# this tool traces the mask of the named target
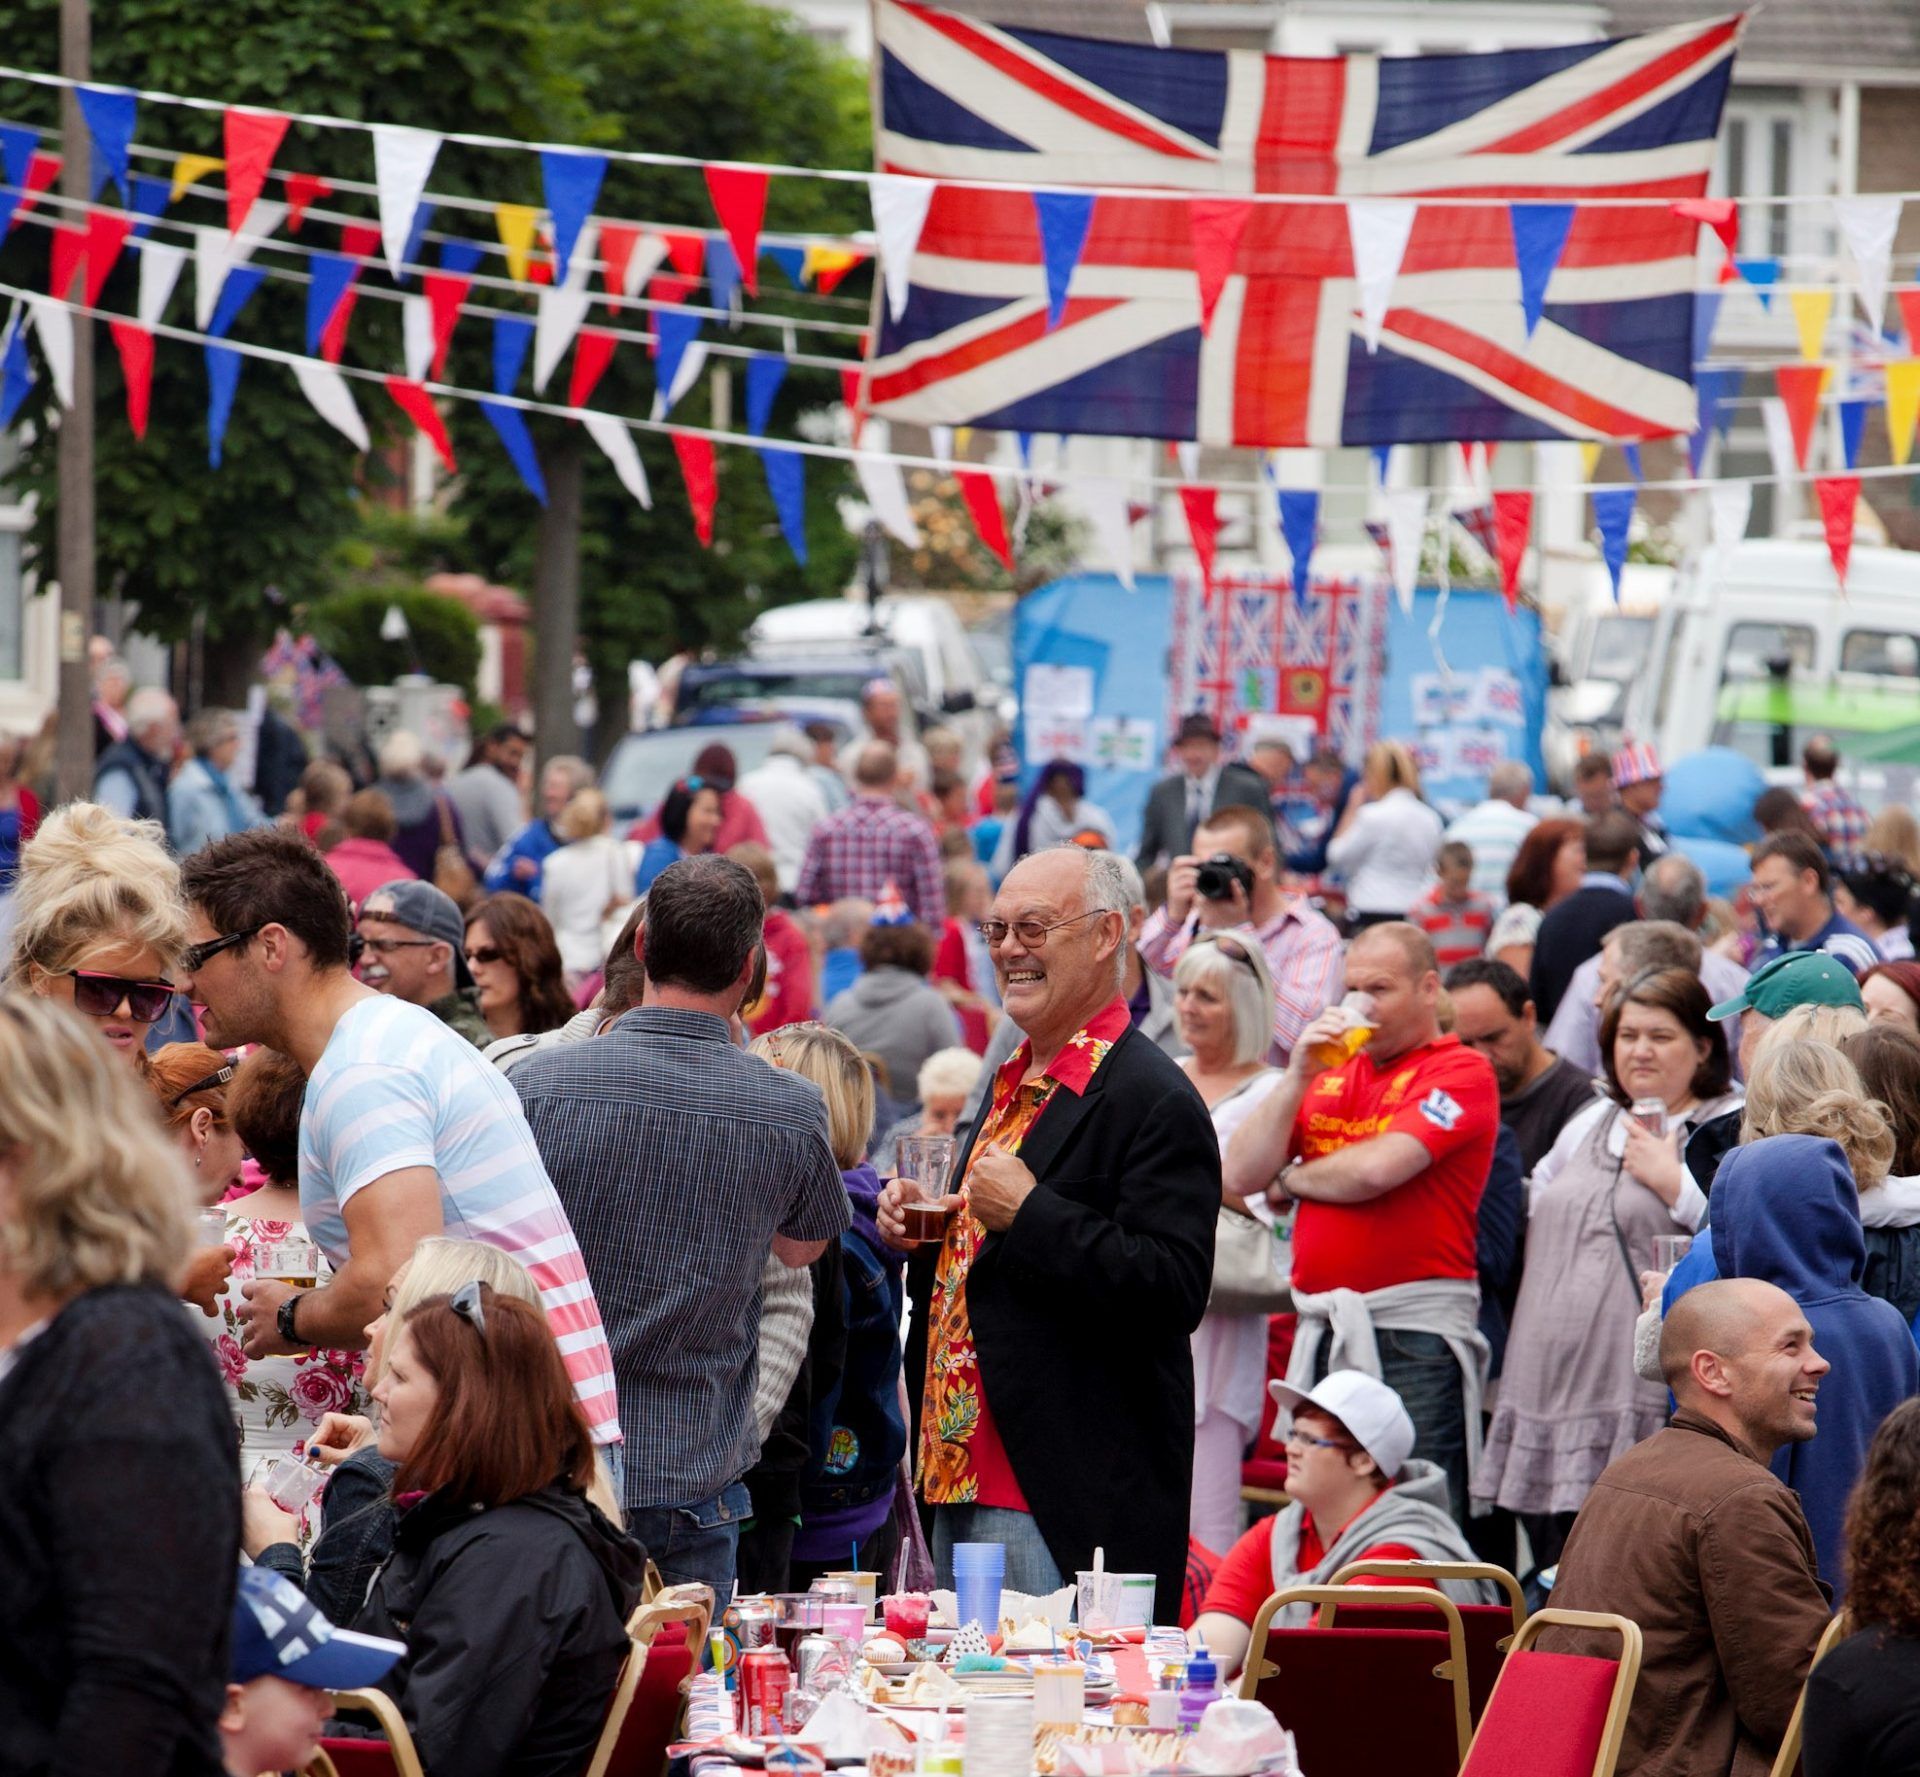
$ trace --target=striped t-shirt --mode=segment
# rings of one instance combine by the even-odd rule
[[[597,1443],[621,1440],[611,1354],[580,1248],[540,1157],[513,1086],[470,1045],[427,1010],[387,995],[358,1001],[338,1022],[307,1085],[300,1135],[300,1195],[305,1225],[337,1268],[348,1258],[348,1234],[342,1208],[355,1192],[400,1170],[430,1166],[440,1179],[445,1234],[487,1242],[517,1257],[532,1276]]]

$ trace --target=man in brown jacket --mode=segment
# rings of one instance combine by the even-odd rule
[[[1598,1479],[1569,1536],[1549,1601],[1558,1608],[1619,1613],[1639,1623],[1644,1636],[1644,1657],[1617,1768],[1620,1777],[1747,1777],[1768,1771],[1831,1611],[1799,1500],[1766,1466],[1778,1447],[1814,1437],[1818,1382],[1830,1366],[1813,1348],[1811,1328],[1789,1295],[1757,1280],[1723,1280],[1696,1287],[1676,1301],[1661,1330],[1661,1367],[1678,1406],[1668,1425],[1615,1460]],[[1557,1629],[1542,1644],[1563,1651],[1600,1652],[1599,1639]]]

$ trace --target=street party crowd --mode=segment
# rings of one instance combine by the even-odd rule
[[[1644,743],[1583,760],[1564,806],[1510,762],[1449,822],[1427,802],[1409,751],[1383,740],[1358,764],[1263,743],[1237,759],[1204,713],[1184,719],[1129,856],[1070,760],[1023,773],[1004,744],[969,773],[956,736],[903,733],[897,693],[874,684],[859,735],[788,729],[750,773],[718,737],[631,834],[577,759],[547,759],[524,800],[528,737],[498,728],[449,776],[402,732],[361,772],[298,760],[259,802],[231,781],[237,721],[141,690],[109,700],[95,800],[56,807],[0,790],[9,885],[0,1027],[0,1772],[248,1777],[305,1763],[339,1689],[383,1688],[433,1777],[585,1773],[650,1584],[781,1595],[851,1568],[904,1591],[953,1586],[957,1549],[998,1544],[1009,1590],[1044,1597],[1093,1565],[1154,1577],[1153,1611],[1237,1674],[1269,1596],[1371,1559],[1493,1563],[1555,1607],[1629,1617],[1645,1639],[1618,1769],[1643,1775],[1764,1771],[1804,1693],[1808,1777],[1914,1770],[1920,1755],[1920,971],[1909,932],[1920,832],[1904,808],[1867,817],[1824,740],[1806,746],[1801,787],[1767,791],[1748,885],[1723,900],[1661,823],[1662,762]],[[1463,1603],[1496,1596],[1472,1577],[1440,1582]],[[1808,1675],[1838,1609],[1846,1635]]]

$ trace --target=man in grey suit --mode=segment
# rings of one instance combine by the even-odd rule
[[[1193,835],[1200,823],[1226,805],[1245,805],[1271,815],[1271,794],[1265,780],[1248,766],[1222,759],[1221,735],[1211,716],[1196,711],[1182,719],[1174,747],[1182,768],[1155,784],[1145,806],[1140,844],[1135,857],[1143,872],[1189,852]]]

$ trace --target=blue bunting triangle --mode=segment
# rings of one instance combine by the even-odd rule
[[[670,408],[670,394],[682,360],[688,348],[700,334],[702,317],[677,308],[668,308],[655,312],[654,323],[657,343],[656,366],[656,381],[663,408]]]
[[[1514,243],[1526,332],[1530,338],[1542,315],[1548,284],[1558,263],[1574,218],[1575,208],[1572,204],[1509,204],[1509,220]]]
[[[307,291],[305,332],[307,356],[319,355],[323,335],[358,268],[358,261],[339,255],[316,251],[309,260],[310,280]]]
[[[745,407],[748,431],[751,436],[762,437],[766,431],[773,402],[787,372],[787,361],[782,354],[758,351],[748,358],[746,369]]]
[[[132,92],[83,85],[73,89],[96,152],[90,168],[90,197],[96,201],[109,176],[115,180],[123,196],[130,195],[128,153],[134,130],[138,99]]]
[[[1636,483],[1644,480],[1641,447],[1637,442],[1629,442],[1622,445],[1622,453],[1628,468]]]
[[[1083,253],[1095,200],[1091,194],[1036,190],[1031,194],[1037,217],[1048,293],[1048,330],[1058,325],[1064,313],[1071,277]]]
[[[710,288],[711,306],[721,309],[730,309],[742,281],[739,264],[730,244],[723,234],[714,233],[705,237],[705,269]]]
[[[23,126],[0,126],[0,172],[4,172],[5,183],[17,191],[24,188],[40,138],[38,130]]]
[[[1389,471],[1392,447],[1389,443],[1372,446],[1371,454],[1377,482],[1382,486],[1386,484]]]
[[[215,469],[221,467],[224,439],[243,362],[242,355],[229,346],[209,342],[204,348],[209,385],[208,419],[209,463]]]
[[[802,567],[809,561],[805,533],[804,459],[800,453],[787,449],[768,446],[758,451],[783,536]]]
[[[0,356],[0,430],[10,428],[24,399],[36,380],[26,343],[24,323],[16,322],[7,337],[4,354]]]
[[[462,239],[449,239],[441,244],[440,260],[442,269],[455,276],[463,276],[473,272],[479,265],[484,255],[484,249],[479,243]]]
[[[761,257],[770,260],[778,266],[791,284],[796,288],[803,288],[806,253],[802,246],[769,246],[761,248]]]
[[[150,234],[154,221],[163,215],[170,202],[170,184],[168,180],[142,174],[133,174],[132,189],[128,206],[137,218],[130,232],[130,239],[139,240]]]
[[[512,394],[524,364],[535,330],[533,321],[520,316],[501,314],[494,318],[492,353],[493,390],[497,395]]]
[[[540,152],[546,205],[553,222],[557,282],[563,284],[580,231],[597,199],[608,164],[606,156],[548,149]]]
[[[1695,374],[1698,415],[1697,427],[1688,440],[1690,473],[1697,478],[1701,473],[1709,439],[1716,432],[1724,434],[1730,422],[1728,404],[1737,392],[1742,373],[1737,367],[1722,366],[1699,369]]]
[[[215,339],[225,339],[232,325],[267,275],[265,268],[245,264],[231,270],[223,281],[214,312],[207,329],[208,336]]]
[[[1846,468],[1850,470],[1857,466],[1867,412],[1874,403],[1864,399],[1845,399],[1838,404],[1843,454]]]
[[[1766,257],[1762,258],[1735,258],[1734,264],[1741,275],[1753,288],[1764,310],[1770,311],[1773,286],[1777,283],[1781,268],[1778,259]]]
[[[520,409],[502,402],[483,398],[479,403],[520,477],[544,508],[548,503],[548,494],[534,444]]]
[[[422,246],[436,206],[430,201],[423,199],[416,208],[402,257],[402,266],[411,266],[419,263]],[[411,273],[403,271],[396,279],[397,283],[404,285],[411,281]]]
[[[13,225],[15,214],[22,199],[22,193],[13,187],[0,187],[0,239],[9,233]]]
[[[1601,553],[1609,574],[1615,603],[1619,602],[1621,577],[1628,546],[1628,531],[1637,500],[1637,489],[1631,486],[1595,489],[1591,495],[1600,539]]]
[[[1296,599],[1304,601],[1308,592],[1311,561],[1315,546],[1321,494],[1316,490],[1298,490],[1280,489],[1277,494],[1280,525],[1291,558],[1293,588]]]

